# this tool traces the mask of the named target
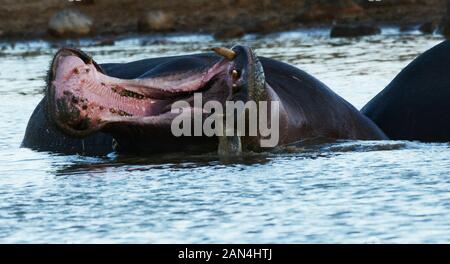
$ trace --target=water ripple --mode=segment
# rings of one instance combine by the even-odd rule
[[[0,242],[31,243],[47,242],[78,243],[88,242],[155,243],[227,243],[242,242],[265,243],[332,243],[384,243],[450,242],[450,145],[412,142],[370,142],[348,141],[330,143],[293,145],[278,152],[248,155],[238,161],[222,162],[214,155],[192,156],[135,157],[112,154],[104,158],[59,155],[35,152],[19,148],[28,118],[42,95],[43,79],[55,47],[43,41],[3,46],[1,53],[0,94],[3,100],[0,104],[0,182]],[[441,41],[439,37],[400,33],[386,28],[382,35],[355,39],[329,39],[327,30],[294,31],[264,36],[247,36],[238,41],[254,46],[258,54],[289,62],[316,76],[357,107],[361,107],[376,94],[414,57]],[[174,35],[143,38],[118,39],[113,45],[100,47],[82,39],[78,44],[100,62],[127,61],[150,57],[201,52],[218,45],[232,45],[232,42],[216,42],[209,36]]]

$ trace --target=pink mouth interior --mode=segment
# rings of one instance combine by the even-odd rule
[[[204,73],[191,75],[183,78],[154,78],[127,80],[111,77],[99,72],[93,64],[87,64],[81,59],[74,55],[58,57],[56,63],[55,78],[52,84],[55,90],[56,116],[62,123],[79,130],[96,127],[103,122],[113,120],[130,118],[156,116],[170,111],[170,106],[177,99],[185,97],[201,88],[215,75],[222,70],[222,66],[216,65]]]

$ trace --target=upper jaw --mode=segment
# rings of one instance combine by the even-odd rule
[[[53,59],[51,63],[50,70],[47,76],[47,87],[45,93],[46,97],[46,101],[45,110],[46,116],[49,122],[62,132],[74,137],[85,137],[93,133],[96,129],[94,128],[82,130],[78,130],[74,129],[69,125],[62,121],[57,114],[56,95],[57,91],[55,85],[55,80],[57,77],[57,71],[61,61],[60,60],[65,57],[72,56],[79,58],[82,63],[88,65],[92,66],[99,72],[103,72],[100,66],[94,61],[88,55],[81,51],[77,49],[69,48],[61,48],[56,54]]]

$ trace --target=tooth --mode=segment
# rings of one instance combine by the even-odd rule
[[[233,79],[237,79],[239,74],[237,70],[233,69],[231,73]]]
[[[219,55],[220,55],[228,59],[229,60],[233,60],[236,56],[236,52],[230,49],[222,47],[215,47],[217,48],[213,48],[212,50]]]

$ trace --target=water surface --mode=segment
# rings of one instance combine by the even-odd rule
[[[0,45],[0,146],[0,243],[201,243],[248,243],[433,243],[450,243],[450,143],[428,144],[416,142],[340,142],[276,153],[246,156],[239,162],[225,163],[212,156],[182,156],[144,157],[122,156],[112,153],[106,157],[66,156],[19,148],[29,116],[41,98],[47,67],[57,48],[43,40],[10,45],[5,43]],[[223,43],[217,42],[207,35],[181,35],[125,38],[109,46],[95,46],[91,40],[82,40],[77,45],[94,56],[98,62],[124,62],[145,58],[202,52],[219,45],[229,46],[237,42],[251,45],[259,55],[270,57],[291,63],[314,75],[359,109],[388,84],[402,68],[418,55],[441,41],[440,37],[419,35],[414,32],[400,34],[393,29],[384,29],[382,35],[355,39],[328,39],[326,30],[296,31],[263,36],[249,36]]]

